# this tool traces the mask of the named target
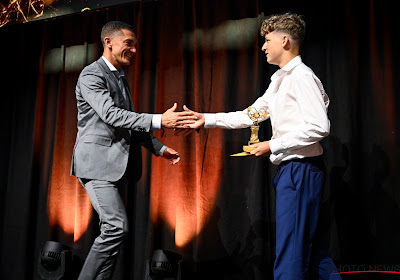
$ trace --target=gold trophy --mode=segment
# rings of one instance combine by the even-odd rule
[[[253,121],[253,125],[250,127],[251,133],[250,140],[248,141],[248,145],[243,145],[243,150],[244,152],[231,155],[232,156],[245,156],[249,155],[251,151],[255,149],[256,148],[249,146],[252,144],[259,143],[258,130],[259,132],[259,122],[260,122],[266,118],[268,114],[267,111],[266,111],[262,109],[258,110],[249,106],[247,110],[247,114],[249,118]]]

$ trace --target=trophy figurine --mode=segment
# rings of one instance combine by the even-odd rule
[[[258,130],[259,132],[259,126],[258,124],[267,117],[268,113],[267,111],[262,109],[258,110],[257,109],[250,106],[247,110],[247,114],[249,118],[253,121],[253,125],[249,128],[251,129],[251,134],[249,142],[248,140],[248,145],[244,145],[243,148],[243,152],[242,152],[230,155],[236,157],[246,156],[250,156],[251,154],[250,152],[256,148],[249,146],[252,144],[259,143]]]
[[[250,127],[251,131],[250,141],[249,139],[248,144],[243,146],[243,151],[248,152],[252,151],[254,148],[250,146],[249,145],[260,142],[258,136],[259,126],[258,124],[267,117],[268,112],[262,109],[258,110],[257,109],[250,106],[248,109],[247,114],[249,118],[253,121],[253,125]]]

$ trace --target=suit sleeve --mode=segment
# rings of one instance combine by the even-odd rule
[[[148,132],[151,130],[152,114],[142,114],[126,110],[115,106],[114,102],[108,89],[105,78],[101,74],[101,72],[86,70],[88,71],[83,71],[79,79],[78,84],[80,88],[81,95],[85,100],[104,122],[114,127],[129,129],[136,131],[144,131]]]
[[[158,156],[161,149],[164,145],[160,140],[151,133],[143,132],[138,132],[134,131],[132,135],[133,139],[134,137],[138,143],[143,146],[156,156]]]

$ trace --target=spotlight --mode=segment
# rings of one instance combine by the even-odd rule
[[[46,241],[41,251],[40,256],[38,263],[38,273],[41,279],[51,280],[68,279],[70,268],[71,270],[72,256],[71,251],[69,247],[60,243],[52,241]]]
[[[169,251],[165,250],[155,250],[151,259],[151,260],[147,261],[146,266],[145,280],[183,280],[182,275],[181,266],[182,256],[174,252]]]

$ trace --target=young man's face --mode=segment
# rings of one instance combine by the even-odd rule
[[[265,42],[262,47],[262,51],[266,54],[267,60],[269,64],[280,65],[283,52],[284,48],[283,50],[282,34],[274,31],[269,33],[265,35]]]
[[[129,66],[133,62],[133,58],[136,52],[136,44],[137,42],[135,34],[129,30],[125,29],[121,29],[123,34],[119,34],[110,39],[109,43],[111,47],[111,52],[113,63],[118,68],[121,66]]]

